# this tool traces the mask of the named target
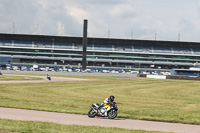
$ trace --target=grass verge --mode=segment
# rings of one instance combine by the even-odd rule
[[[94,126],[88,126],[70,125],[64,125],[47,122],[26,121],[9,120],[5,119],[4,119],[0,119],[0,131],[18,132],[27,133],[35,132],[36,133],[93,133],[91,132],[99,133],[103,133],[101,132],[108,133],[114,132],[117,133],[160,133],[162,132],[149,131],[135,130],[131,130],[119,128],[110,128]]]

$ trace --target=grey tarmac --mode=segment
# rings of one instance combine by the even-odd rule
[[[96,117],[94,118],[90,118],[86,115],[69,114],[63,113],[50,112],[40,111],[30,110],[20,109],[8,108],[0,107],[0,118],[5,119],[21,120],[30,121],[40,121],[51,122],[60,124],[73,125],[96,126],[109,127],[115,127],[129,129],[143,130],[152,131],[173,132],[176,133],[200,133],[200,125],[181,124],[175,123],[157,122],[151,121],[137,120],[118,118],[112,120],[104,118]]]
[[[0,82],[1,83],[21,83],[36,82],[50,82],[63,81],[82,81],[91,80],[89,79],[74,78],[60,77],[51,77],[51,80],[50,81],[45,77],[47,76],[39,76],[25,75],[21,75],[9,74],[5,74],[3,75],[16,76],[31,77],[41,78],[44,80],[13,80],[3,81],[5,80],[1,81]]]

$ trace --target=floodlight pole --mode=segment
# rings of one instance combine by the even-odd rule
[[[86,69],[87,59],[86,61],[87,55],[87,42],[88,44],[87,39],[87,22],[88,24],[87,20],[84,20],[83,31],[83,37],[82,44],[83,48],[82,57],[82,71],[85,71]]]

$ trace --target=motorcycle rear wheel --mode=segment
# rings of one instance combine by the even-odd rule
[[[88,117],[90,118],[94,118],[95,117],[97,113],[92,109],[90,109],[88,113]]]
[[[115,119],[117,116],[117,111],[116,110],[112,110],[108,112],[108,119]]]

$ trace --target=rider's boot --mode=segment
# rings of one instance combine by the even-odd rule
[[[104,116],[107,117],[107,111],[105,111]]]

